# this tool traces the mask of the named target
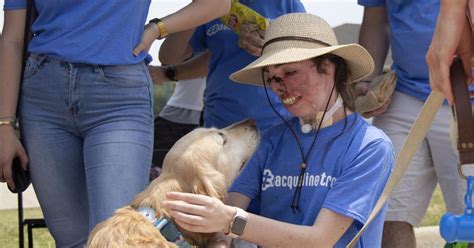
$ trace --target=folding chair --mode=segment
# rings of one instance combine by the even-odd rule
[[[27,226],[28,236],[28,247],[31,248],[33,247],[33,229],[36,228],[46,228],[46,224],[44,220],[45,219],[37,219],[39,218],[31,219],[24,219],[23,210],[23,202],[22,193],[18,193],[18,207],[19,239],[19,246],[20,248],[24,248],[24,228],[25,224]]]

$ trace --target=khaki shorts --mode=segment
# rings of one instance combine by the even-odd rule
[[[449,124],[452,117],[450,106],[442,105],[427,135],[404,175],[398,184],[388,201],[388,210],[385,221],[400,221],[407,222],[414,226],[419,226],[425,214],[435,188],[438,182],[439,183],[445,203],[448,212],[459,214],[463,212],[466,183],[457,173],[457,164],[458,158],[451,145],[449,134]],[[383,130],[391,139],[397,155],[406,138],[411,127],[421,109],[424,102],[395,90],[391,104],[387,112],[373,119],[373,124]]]

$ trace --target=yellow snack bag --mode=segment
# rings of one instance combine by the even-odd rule
[[[231,7],[230,12],[226,15],[220,18],[223,23],[227,26],[233,30],[238,34],[240,33],[240,28],[243,23],[252,23],[257,25],[260,30],[266,30],[267,26],[269,25],[269,21],[264,17],[252,9],[241,3],[237,0],[231,0]]]

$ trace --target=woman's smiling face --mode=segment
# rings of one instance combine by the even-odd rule
[[[310,117],[314,117],[318,111],[324,111],[325,106],[334,82],[334,65],[326,59],[322,63],[325,73],[318,72],[317,67],[312,60],[276,65],[272,65],[264,68],[266,84],[270,86],[273,91],[279,96],[286,109],[295,116],[305,118]]]

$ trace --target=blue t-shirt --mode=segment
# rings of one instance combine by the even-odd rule
[[[133,49],[139,44],[143,31],[149,7],[151,0],[121,0],[107,1],[85,0],[35,0],[38,16],[31,28],[35,35],[29,45],[29,52],[47,55],[68,62],[107,65],[123,65],[139,63],[147,57],[147,53],[143,53],[136,57],[132,53]],[[26,9],[26,0],[5,0],[4,10]]]
[[[206,87],[204,95],[204,123],[206,127],[216,127],[221,128],[244,119],[250,118],[255,120],[260,131],[264,131],[270,127],[281,122],[281,121],[271,108],[266,97],[263,87],[238,83],[234,82],[229,79],[230,74],[245,67],[257,58],[238,47],[238,35],[227,27],[218,19],[217,19],[197,28],[190,41],[190,44],[194,51],[198,51],[208,49],[211,53]],[[246,5],[259,13],[265,17],[272,20],[284,14],[296,12],[306,12],[300,0],[272,0],[271,3],[267,0],[240,0],[241,3]],[[292,117],[284,108],[276,95],[268,89],[273,104],[286,120]]]
[[[386,6],[391,33],[390,42],[392,53],[393,63],[392,67],[396,72],[398,78],[396,90],[424,101],[426,100],[431,91],[429,84],[429,72],[425,59],[435,28],[439,11],[440,4],[439,0],[400,0],[396,1],[376,0],[358,0],[358,4],[368,7]],[[474,86],[471,86],[469,91],[474,92]]]
[[[293,213],[291,205],[300,172],[300,166],[302,159],[296,141],[289,129],[283,124],[273,127],[264,134],[258,149],[241,173],[234,182],[229,191],[241,193],[251,198],[260,200],[260,215],[273,219],[289,223],[312,226],[322,207],[355,220],[348,230],[337,243],[335,247],[345,247],[360,229],[367,219],[382,191],[392,170],[394,159],[394,151],[390,140],[382,131],[370,125],[357,114],[352,114],[346,118],[328,127],[321,129],[316,142],[309,156],[299,204],[301,212]],[[380,247],[385,211],[385,207],[363,234],[357,247]],[[301,126],[298,119],[294,118],[290,123],[301,141],[305,155],[314,139],[314,132],[306,134],[301,132]]]

